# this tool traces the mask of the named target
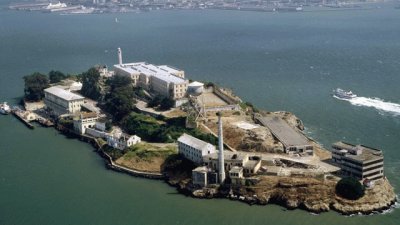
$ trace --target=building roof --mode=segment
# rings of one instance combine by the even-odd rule
[[[199,166],[201,167],[197,167],[191,171],[196,172],[204,172],[202,173],[207,172],[210,170],[205,166]]]
[[[190,146],[197,149],[204,149],[209,145],[213,146],[211,144],[203,141],[185,133],[178,138],[178,142],[180,142]]]
[[[309,141],[308,140],[304,135],[297,131],[286,122],[282,119],[278,117],[268,116],[270,117],[265,117],[259,118],[260,122],[264,125],[268,127],[273,135],[286,147],[295,146],[301,146],[310,145]]]
[[[191,83],[187,86],[194,87],[198,87],[201,86],[199,87],[204,86],[204,84],[200,82],[196,81],[195,81]]]
[[[83,96],[73,93],[69,91],[67,91],[59,87],[51,87],[44,90],[44,91],[48,93],[52,94],[58,97],[67,101],[78,100],[83,100],[84,98]]]
[[[248,158],[248,154],[239,152],[235,152],[227,151],[225,149],[224,154],[224,160],[227,161],[234,160],[238,161],[242,161],[247,158]],[[219,150],[218,150],[214,153],[213,153],[203,156],[203,159],[207,159],[212,158],[210,159],[217,160],[218,158]]]
[[[157,67],[159,67],[159,68],[169,73],[178,73],[183,71],[181,70],[168,65],[161,65]]]
[[[341,148],[342,150],[346,150],[345,155],[345,157],[361,162],[367,162],[373,160],[381,159],[383,158],[383,154],[381,150],[366,146],[362,145],[354,145],[349,143],[343,142],[340,141],[333,144],[334,147]],[[361,150],[359,155],[358,153],[358,156],[354,151],[357,150]]]
[[[231,168],[229,172],[230,173],[240,173],[244,170],[243,169],[242,167],[235,166]]]
[[[138,63],[117,64],[113,66],[130,74],[144,74],[147,76],[153,76],[169,83],[179,84],[180,83],[184,83],[187,81],[184,79],[173,74],[179,71],[167,66],[158,66],[144,62],[136,62]]]
[[[98,113],[98,115],[101,111],[100,108],[95,106],[94,104],[90,102],[87,102],[83,104],[82,103],[81,107],[86,109],[92,112]]]
[[[97,113],[93,112],[81,112],[80,115],[80,119],[95,118],[99,117],[98,116]]]

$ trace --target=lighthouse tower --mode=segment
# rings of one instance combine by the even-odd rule
[[[123,64],[122,59],[122,53],[121,48],[118,48],[118,61],[119,65],[122,65]]]
[[[222,114],[221,112],[220,112],[217,113],[218,117],[218,131],[219,143],[218,164],[218,168],[219,182],[220,184],[224,183],[225,179],[224,156],[223,135],[222,120],[221,118]]]

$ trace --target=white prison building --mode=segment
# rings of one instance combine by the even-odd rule
[[[144,62],[139,62],[135,63],[120,64],[114,65],[115,74],[121,76],[126,76],[131,78],[133,86],[139,86],[149,90],[151,90],[163,96],[168,97],[175,100],[185,97],[189,81],[184,78],[184,71],[165,65],[158,66]]]
[[[77,112],[80,112],[81,108],[81,105],[84,104],[84,97],[66,90],[56,86],[52,87],[51,87],[44,90],[45,96],[44,103],[46,104],[47,108],[51,109],[55,115],[69,114],[73,114]]]
[[[190,160],[199,165],[203,163],[203,156],[217,152],[215,146],[187,134],[182,134],[178,139],[178,149],[179,153],[183,155],[186,158]]]

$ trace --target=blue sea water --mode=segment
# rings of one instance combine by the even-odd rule
[[[35,13],[0,10],[0,101],[16,102],[23,92],[23,76],[36,71],[45,72],[55,69],[71,73],[80,73],[95,64],[106,64],[111,67],[117,61],[116,48],[122,47],[124,62],[145,61],[157,64],[167,64],[184,69],[187,77],[196,80],[211,81],[230,88],[239,96],[265,110],[284,110],[293,112],[304,121],[308,134],[326,147],[338,140],[369,145],[383,149],[385,157],[385,173],[398,192],[400,185],[400,156],[398,147],[400,142],[400,116],[396,104],[400,104],[400,11],[389,7],[370,10],[291,13],[264,13],[229,11],[158,11],[149,13],[60,16],[55,14]],[[106,170],[102,161],[89,146],[76,140],[67,139],[53,130],[41,128],[32,131],[27,129],[14,118],[2,116],[0,120],[0,224],[237,224],[398,224],[400,214],[399,209],[383,215],[344,217],[332,212],[314,216],[302,210],[284,211],[278,206],[251,206],[226,200],[197,200],[178,195],[174,189],[160,182],[136,178]],[[362,98],[357,102],[342,101],[331,97],[332,90],[338,87],[352,91]]]

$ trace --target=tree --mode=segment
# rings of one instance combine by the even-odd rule
[[[156,95],[153,99],[148,102],[147,106],[153,108],[158,107],[160,105],[163,98],[162,96],[158,95]]]
[[[49,81],[46,75],[36,72],[30,75],[24,76],[25,88],[24,87],[25,99],[26,99],[30,101],[38,101],[44,98],[44,89],[48,87],[49,87]]]
[[[117,122],[130,113],[134,108],[135,101],[133,100],[134,92],[133,87],[132,87],[130,78],[121,76],[115,76],[107,82],[110,87],[110,91],[105,97],[105,110],[111,114]]]
[[[167,110],[171,109],[174,105],[174,100],[173,100],[169,98],[165,97],[166,98],[163,98],[160,104],[160,105],[159,109],[162,110]]]
[[[50,83],[57,83],[66,78],[68,77],[63,73],[59,71],[55,71],[53,70],[51,71],[50,71],[48,75],[49,75]]]
[[[347,177],[343,178],[337,183],[336,188],[336,192],[339,196],[352,200],[356,200],[364,196],[365,190],[365,189],[361,183],[355,178],[351,177]]]
[[[156,119],[150,116],[145,115],[133,112],[132,112],[121,121],[121,125],[122,127],[127,133],[132,134],[136,134],[142,138],[142,139],[152,141],[158,141],[159,134],[161,131],[161,126]]]
[[[100,78],[100,74],[97,69],[93,68],[90,68],[89,70],[81,74],[82,84],[81,94],[87,97],[92,99],[97,100],[101,97],[101,90],[99,82]]]

